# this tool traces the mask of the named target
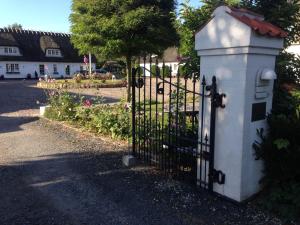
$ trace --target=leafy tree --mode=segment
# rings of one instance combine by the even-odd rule
[[[263,15],[264,15],[266,21],[268,21],[280,27],[288,33],[288,37],[285,40],[285,47],[288,47],[291,43],[299,41],[300,37],[300,1],[298,0],[242,0],[240,5]],[[300,67],[299,58],[293,55],[282,52],[277,59],[276,68],[279,78],[276,84],[286,83],[284,82],[293,83],[299,83],[300,71]],[[273,99],[276,100],[276,98]]]
[[[22,30],[23,29],[22,25],[17,23],[13,23],[13,24],[7,26],[7,28],[13,29],[17,29]]]
[[[299,0],[243,0],[241,2],[241,6],[261,14],[264,15],[266,21],[270,22],[280,27],[288,32],[288,36],[285,40],[286,47],[292,43],[299,40],[300,36],[300,4]]]
[[[206,23],[211,17],[211,15],[216,7],[221,4],[225,4],[234,6],[238,4],[240,0],[202,0],[202,7],[197,8],[190,6],[190,2],[191,1],[187,0],[181,4],[181,7],[178,24],[178,32],[180,36],[180,52],[183,56],[190,57],[188,62],[183,70],[185,73],[189,73],[199,71],[200,61],[195,50],[195,40],[194,35],[198,29]]]
[[[242,6],[261,14],[264,15],[266,21],[268,21],[278,26],[288,32],[288,36],[285,40],[285,47],[288,47],[291,43],[299,41],[300,37],[300,2],[297,0],[254,0],[242,0],[241,3]],[[293,83],[299,83],[300,71],[300,67],[299,58],[291,54],[287,54],[286,52],[282,52],[277,59],[277,72],[280,76],[279,77],[278,83],[292,82]]]
[[[71,21],[72,41],[82,54],[91,52],[101,59],[119,58],[121,57],[125,58],[127,66],[128,94],[127,100],[130,100],[131,70],[133,58],[152,53],[155,54],[160,54],[168,47],[173,46],[177,43],[178,39],[175,27],[176,16],[174,12],[175,8],[175,1],[173,0],[77,0],[73,0],[72,11],[70,18]]]

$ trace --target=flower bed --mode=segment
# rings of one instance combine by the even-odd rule
[[[44,115],[47,118],[52,120],[63,121],[91,132],[109,136],[118,139],[126,139],[130,137],[130,108],[123,102],[116,104],[107,105],[102,103],[101,97],[97,98],[89,99],[82,97],[80,98],[65,91],[59,90],[48,90],[48,102],[50,107],[47,108]]]
[[[74,81],[76,80],[58,80],[50,79],[52,80],[45,81],[41,80],[37,83],[37,87],[41,88],[50,89],[55,89],[60,88],[69,89],[80,88],[84,89],[89,88],[117,88],[126,87],[127,83],[126,81],[122,80],[82,80],[79,82]]]

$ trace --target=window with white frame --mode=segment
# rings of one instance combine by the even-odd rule
[[[8,55],[16,56],[20,55],[20,53],[18,47],[12,47],[4,46],[0,46],[0,55],[6,55],[10,56]]]
[[[47,49],[46,52],[46,56],[51,57],[62,57],[61,51],[58,49]]]
[[[6,73],[19,73],[19,64],[6,64]]]

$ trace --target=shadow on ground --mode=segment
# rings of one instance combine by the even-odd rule
[[[47,90],[35,87],[37,81],[33,80],[8,80],[6,81],[0,81],[0,115],[2,114],[11,113],[28,110],[38,110],[40,106],[46,104],[46,94]],[[120,99],[112,96],[104,96],[104,103],[114,103],[119,102]],[[91,99],[97,97],[96,95],[80,94],[80,89],[77,94],[72,93],[78,95],[83,96],[88,99]]]
[[[12,117],[0,116],[0,134],[2,133],[6,133],[18,131],[23,130],[21,127],[22,125],[33,122],[39,119],[37,118],[39,117]]]
[[[44,91],[41,89],[35,88],[36,81],[11,80],[12,81],[0,81],[0,114],[7,113],[15,112],[25,110],[39,109],[38,101],[42,103],[46,101],[46,97]]]
[[[125,152],[109,152],[100,154],[84,153],[78,153],[46,155],[36,159],[14,164],[0,166],[0,224],[18,225],[23,224],[37,225],[60,224],[85,224],[92,225],[97,224],[128,225],[156,225],[160,224],[167,225],[180,225],[237,224],[276,224],[262,214],[247,206],[237,205],[221,199],[206,192],[193,187],[167,178],[152,168],[140,166],[130,169],[123,167],[121,161],[121,157]]]

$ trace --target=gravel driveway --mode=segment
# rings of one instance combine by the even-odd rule
[[[104,141],[98,138],[66,128],[59,124],[40,120],[36,116],[38,106],[35,101],[44,102],[43,90],[34,88],[34,82],[11,81],[0,83],[0,225],[46,225],[51,224],[62,225],[66,224],[75,225],[169,225],[247,224],[282,224],[279,220],[262,212],[254,207],[251,203],[240,205],[229,202],[188,185],[166,178],[153,168],[145,167],[141,165],[131,169],[123,167],[121,163],[121,158],[127,147],[110,141]]]

